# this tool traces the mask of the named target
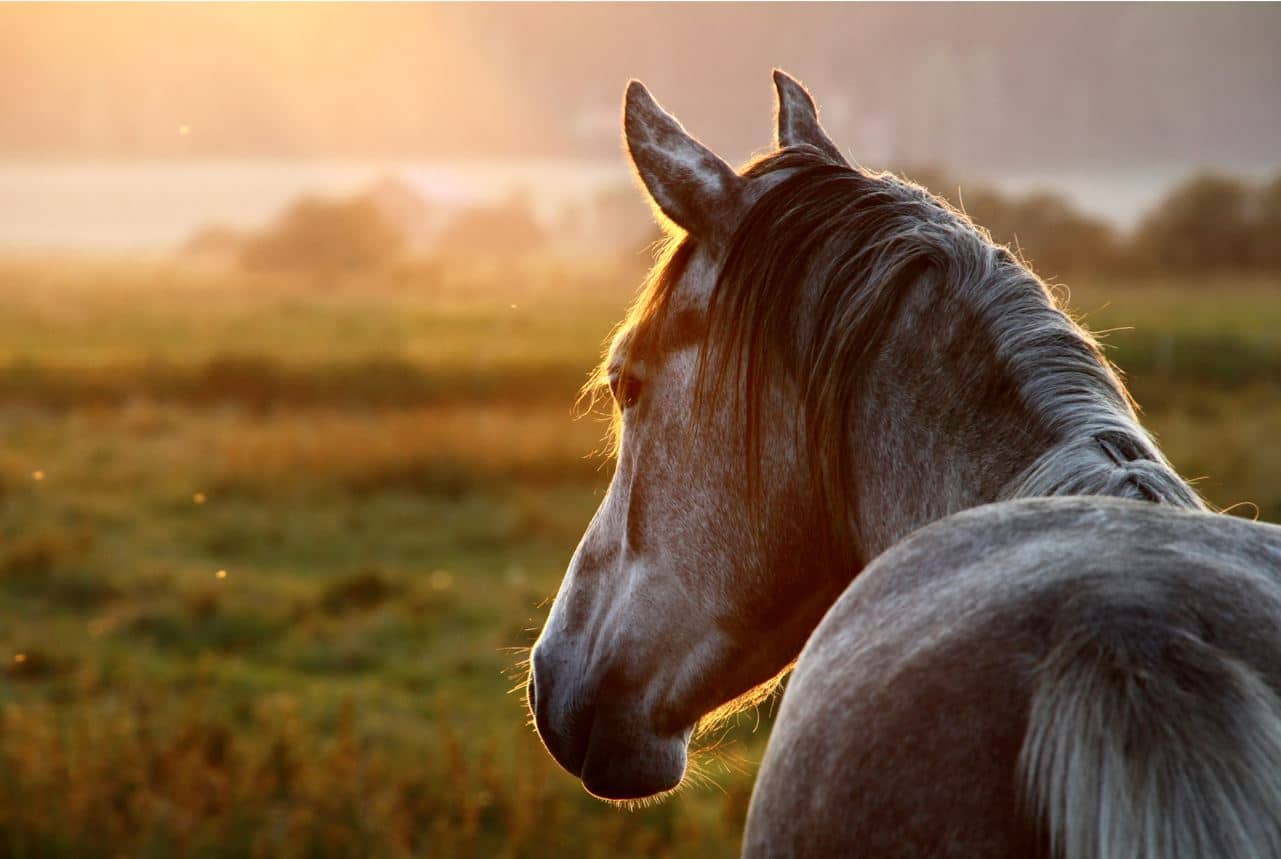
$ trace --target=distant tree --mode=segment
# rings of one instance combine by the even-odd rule
[[[459,211],[443,229],[437,240],[437,246],[442,254],[448,257],[479,258],[510,258],[520,256],[542,248],[548,239],[546,232],[535,215],[527,195],[517,193],[498,205],[478,205]]]
[[[646,246],[662,238],[662,233],[647,205],[637,197],[633,186],[621,184],[603,189],[596,193],[591,200],[591,216],[599,233],[606,239],[630,252]]]
[[[966,195],[967,211],[973,220],[989,229],[995,240],[1016,249],[1043,276],[1097,272],[1115,267],[1119,254],[1118,244],[1112,228],[1101,220],[1084,215],[1058,194],[1041,191],[1013,199],[988,190]]]
[[[1036,192],[1023,196],[1006,195],[989,186],[963,185],[938,168],[922,167],[903,171],[905,175],[964,210],[976,224],[988,230],[994,240],[1016,249],[1041,274],[1048,277],[1067,274],[1092,273],[1116,268],[1123,252],[1113,229],[1102,220],[1083,214],[1061,196],[1047,191]]]
[[[242,266],[254,270],[281,271],[303,271],[327,275],[379,267],[393,259],[403,248],[403,236],[385,220],[374,201],[364,197],[338,201],[304,198],[293,204],[266,230],[245,242],[241,255]]]
[[[440,226],[441,214],[411,185],[399,177],[388,175],[380,178],[358,195],[372,202],[386,223],[399,231],[402,235],[408,248],[418,251],[426,249],[432,242]]]
[[[220,224],[211,224],[198,228],[179,248],[179,253],[188,258],[222,263],[234,261],[241,252],[245,240],[243,234],[228,226]]]
[[[1143,218],[1135,237],[1135,250],[1141,260],[1152,269],[1179,272],[1244,269],[1252,266],[1253,246],[1250,189],[1239,180],[1216,174],[1201,174],[1179,185]]]
[[[1253,228],[1252,255],[1255,263],[1258,267],[1275,271],[1281,270],[1281,172],[1259,191]]]

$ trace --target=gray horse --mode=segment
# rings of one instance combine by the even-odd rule
[[[919,187],[850,166],[819,125],[816,107],[800,84],[778,72],[777,150],[737,172],[683,130],[635,81],[627,89],[624,120],[628,152],[654,205],[676,236],[615,338],[596,378],[616,402],[616,469],[609,491],[579,544],[533,654],[528,699],[547,750],[592,793],[615,800],[659,795],[682,782],[690,738],[700,723],[761,696],[801,653],[765,756],[749,814],[744,851],[751,856],[1002,857],[1281,857],[1281,529],[1210,514],[1141,428],[1125,390],[1089,336],[1059,310],[1041,281],[964,217]]]

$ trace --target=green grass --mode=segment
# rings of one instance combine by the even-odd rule
[[[594,801],[552,763],[526,725],[518,692],[520,649],[531,643],[570,554],[608,481],[608,465],[590,457],[604,427],[572,416],[573,396],[641,275],[634,266],[526,267],[479,273],[420,267],[328,286],[182,271],[167,264],[53,267],[11,263],[0,270],[0,856],[735,856],[752,778],[767,732],[747,716],[705,768],[717,786],[695,785],[663,805],[629,813]],[[1281,521],[1281,283],[1255,282],[1095,284],[1073,290],[1073,307],[1095,328],[1131,327],[1107,338],[1165,448],[1214,503],[1254,502],[1265,518]]]

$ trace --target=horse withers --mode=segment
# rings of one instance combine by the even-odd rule
[[[758,697],[800,653],[753,795],[743,849],[751,856],[1281,857],[1281,529],[1209,513],[1139,424],[1127,393],[1089,335],[1071,321],[1032,272],[963,216],[916,185],[851,166],[821,128],[813,101],[797,82],[777,71],[776,150],[736,171],[693,138],[634,81],[627,89],[624,139],[642,185],[675,238],[616,335],[595,379],[615,400],[617,462],[611,486],[575,553],[532,656],[529,702],[547,750],[591,792],[611,800],[655,796],[682,782],[690,738],[702,719]]]

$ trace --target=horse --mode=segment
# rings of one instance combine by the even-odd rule
[[[672,237],[588,384],[613,401],[615,469],[609,488],[574,553],[532,654],[527,702],[546,750],[593,795],[618,802],[663,795],[681,785],[695,729],[763,698],[794,665],[752,794],[742,848],[745,856],[1005,857],[1281,857],[1281,528],[1215,513],[1174,470],[1139,421],[1127,390],[1090,335],[1064,312],[1043,282],[961,213],[913,183],[849,163],[821,126],[814,100],[799,82],[776,69],[775,147],[737,171],[693,137],[635,80],[627,85],[623,114],[625,145],[640,184]]]

